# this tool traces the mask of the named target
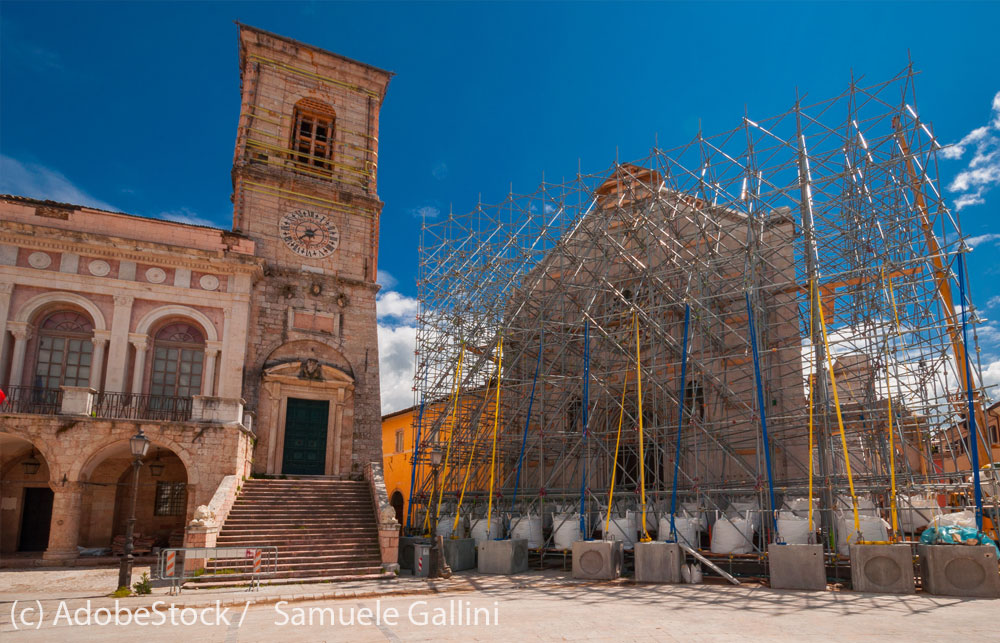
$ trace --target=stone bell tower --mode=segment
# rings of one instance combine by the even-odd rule
[[[381,461],[379,380],[375,297],[381,203],[377,191],[379,113],[391,73],[279,35],[240,24],[238,28],[242,102],[232,172],[235,230],[252,238],[267,267],[252,292],[244,391],[248,409],[256,410],[254,468],[257,473],[359,476],[365,461]]]

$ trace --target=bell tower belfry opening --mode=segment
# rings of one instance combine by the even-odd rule
[[[257,409],[258,455],[253,469],[259,473],[282,473],[285,466],[341,476],[358,475],[363,462],[381,458],[379,384],[375,300],[380,216],[383,204],[377,194],[379,113],[392,73],[288,38],[241,24],[238,28],[242,100],[233,167],[234,230],[252,238],[267,269],[252,291],[244,388],[249,407]],[[298,388],[290,378],[301,380],[301,390],[309,389],[308,404],[287,392]]]

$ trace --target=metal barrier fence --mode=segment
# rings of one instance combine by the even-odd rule
[[[171,581],[171,595],[178,593],[185,582],[193,579],[248,580],[248,592],[259,588],[261,578],[275,576],[277,569],[277,546],[250,546],[246,547],[183,548],[170,548],[161,550],[156,568],[156,579]]]

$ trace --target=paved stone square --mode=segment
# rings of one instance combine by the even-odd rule
[[[629,581],[605,582],[577,582],[561,571],[531,572],[510,577],[458,573],[450,580],[429,581],[403,576],[395,581],[273,586],[251,594],[239,589],[185,591],[181,596],[167,596],[165,588],[157,588],[151,597],[123,599],[119,619],[124,621],[158,601],[163,625],[77,625],[89,612],[93,619],[113,618],[98,613],[99,608],[114,608],[114,600],[105,597],[112,570],[73,570],[0,571],[0,639],[32,641],[175,641],[182,637],[200,641],[335,641],[470,640],[831,641],[884,639],[905,640],[995,640],[1000,602],[926,596],[885,596],[842,591],[804,592],[780,591],[754,585],[637,585]],[[43,623],[36,630],[37,610],[41,606]],[[478,612],[480,625],[467,623]]]

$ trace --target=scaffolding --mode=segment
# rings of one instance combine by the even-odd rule
[[[415,391],[418,428],[414,482],[406,519],[411,531],[430,529],[445,515],[485,516],[489,508],[510,515],[579,515],[586,536],[606,528],[608,516],[646,508],[650,532],[677,501],[720,516],[738,502],[749,502],[771,519],[787,499],[816,496],[822,542],[833,547],[838,510],[851,511],[853,494],[888,514],[898,501],[929,493],[968,493],[969,457],[965,343],[961,335],[967,312],[974,335],[976,316],[970,298],[956,302],[958,263],[966,250],[958,220],[941,198],[936,168],[937,141],[916,112],[912,67],[887,81],[868,85],[854,78],[842,95],[815,103],[799,97],[791,110],[770,119],[743,118],[736,128],[671,149],[654,148],[648,157],[559,183],[544,182],[531,194],[509,194],[505,201],[422,223]],[[978,347],[968,353],[982,455],[991,453],[982,428],[983,389]],[[766,518],[754,547],[759,552],[779,536]],[[435,450],[446,455],[435,473],[430,460]]]

